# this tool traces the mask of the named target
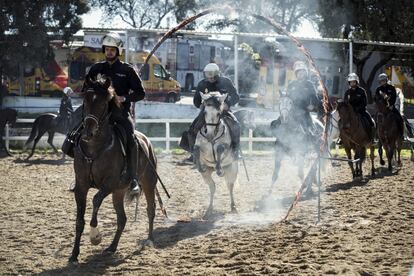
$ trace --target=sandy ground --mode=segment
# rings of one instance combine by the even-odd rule
[[[0,159],[0,233],[0,274],[83,275],[122,274],[166,275],[181,274],[209,275],[239,274],[243,275],[270,274],[314,275],[320,274],[369,275],[407,275],[414,262],[414,164],[407,160],[403,160],[403,167],[391,175],[378,168],[378,177],[374,179],[367,178],[362,182],[352,182],[348,166],[344,164],[331,169],[323,179],[321,223],[315,225],[317,214],[317,196],[299,202],[286,222],[278,223],[286,211],[299,184],[294,170],[285,170],[269,201],[270,207],[262,212],[256,212],[255,207],[268,187],[272,170],[272,156],[247,157],[251,181],[247,182],[244,171],[240,170],[239,181],[235,188],[235,197],[239,215],[230,215],[230,205],[226,184],[218,178],[215,215],[207,221],[200,220],[208,204],[209,191],[197,171],[179,164],[183,156],[159,156],[159,172],[172,195],[170,200],[165,200],[170,219],[166,220],[158,209],[155,226],[155,248],[138,246],[138,242],[147,237],[147,223],[144,200],[140,201],[138,222],[133,222],[134,205],[127,205],[128,222],[116,254],[103,257],[100,252],[110,244],[115,231],[116,223],[110,196],[105,200],[100,210],[99,225],[103,235],[103,242],[97,246],[90,245],[88,234],[91,209],[91,199],[96,190],[91,190],[88,197],[87,223],[82,240],[79,266],[75,267],[67,264],[75,234],[75,206],[73,194],[67,190],[74,177],[72,161],[56,161],[57,156],[37,154],[30,163],[21,160],[24,156]]]

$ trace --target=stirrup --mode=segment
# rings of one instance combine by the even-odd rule
[[[132,195],[136,195],[140,194],[141,190],[141,188],[138,181],[136,180],[138,179],[133,178],[130,183],[130,194]]]

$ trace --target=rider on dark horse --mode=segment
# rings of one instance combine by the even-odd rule
[[[377,87],[375,95],[375,101],[376,103],[380,96],[381,97],[387,96],[388,98],[388,108],[395,114],[398,119],[398,124],[403,128],[404,124],[404,121],[400,113],[396,108],[395,105],[397,97],[397,93],[395,87],[392,85],[388,83],[388,77],[385,73],[381,73],[378,77],[378,80],[380,84],[381,85]]]
[[[59,111],[58,119],[59,121],[59,126],[57,127],[60,127],[65,130],[65,133],[69,131],[70,121],[71,115],[73,112],[73,108],[71,98],[72,93],[73,95],[73,90],[69,87],[65,87],[63,91],[63,96],[61,100]]]
[[[223,94],[227,94],[227,97],[224,103],[224,109],[222,114],[222,118],[230,130],[230,134],[232,142],[232,146],[235,158],[238,158],[240,153],[240,125],[236,118],[231,111],[230,108],[239,102],[239,95],[231,80],[225,77],[220,76],[220,71],[218,65],[214,63],[210,63],[205,66],[204,71],[205,79],[201,80],[198,85],[193,99],[193,103],[197,108],[201,107],[201,111],[191,125],[188,134],[188,145],[191,152],[194,146],[197,134],[201,129],[205,123],[204,120],[204,115],[202,103],[201,93],[206,94],[210,92],[217,91]]]
[[[371,116],[366,109],[367,105],[367,95],[365,89],[359,86],[359,79],[358,75],[354,73],[350,73],[347,78],[348,83],[350,88],[345,92],[344,97],[344,103],[348,103],[352,106],[354,111],[358,114],[369,124],[370,128],[366,127],[366,132],[370,134],[372,139],[374,134],[371,129],[375,128],[374,122]]]
[[[122,53],[123,42],[117,33],[110,32],[103,37],[102,44],[102,51],[105,55],[106,60],[95,64],[91,67],[85,78],[95,80],[99,74],[103,75],[111,79],[113,88],[116,92],[118,101],[122,103],[123,109],[111,110],[111,116],[110,121],[115,124],[121,125],[125,131],[127,136],[127,147],[126,151],[127,157],[127,170],[121,177],[121,181],[130,183],[131,194],[139,194],[140,188],[136,172],[138,160],[138,145],[134,133],[134,123],[130,111],[131,104],[145,98],[145,92],[141,80],[134,68],[130,64],[120,61],[119,57]],[[85,92],[85,85],[82,91]]]
[[[297,122],[301,124],[306,135],[313,135],[314,131],[314,128],[310,112],[315,110],[320,106],[318,102],[317,94],[314,86],[308,78],[308,69],[305,63],[301,61],[296,61],[293,66],[294,72],[296,79],[290,82],[287,88],[287,96],[291,98],[295,110],[298,117]]]

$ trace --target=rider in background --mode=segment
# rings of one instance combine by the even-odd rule
[[[350,73],[347,78],[348,83],[350,88],[345,92],[344,97],[344,103],[348,103],[352,106],[354,111],[359,114],[363,118],[365,118],[369,122],[371,127],[375,127],[374,121],[371,116],[366,109],[367,105],[367,95],[365,89],[359,86],[359,79],[358,75],[354,73]],[[367,131],[368,133],[372,134],[371,131]]]
[[[298,122],[300,122],[305,131],[309,134],[313,134],[313,126],[312,119],[310,113],[312,111],[317,111],[320,106],[318,102],[317,93],[313,84],[308,78],[308,69],[303,61],[298,61],[294,63],[293,68],[296,79],[289,83],[287,90],[287,95],[292,99],[295,110],[299,112],[296,113],[302,118],[298,118]]]
[[[401,88],[396,87],[396,93],[397,97],[395,105],[396,108],[399,112],[403,119],[405,123],[406,128],[408,137],[413,137],[413,132],[412,128],[405,115],[404,114],[404,95],[402,90],[401,89]],[[391,81],[388,81],[388,84],[391,84]]]
[[[127,136],[127,171],[121,176],[121,181],[130,183],[131,194],[138,194],[140,191],[137,174],[136,174],[138,163],[138,146],[134,132],[134,123],[131,114],[130,108],[132,103],[142,100],[145,96],[145,92],[140,78],[132,65],[122,62],[119,58],[122,54],[123,43],[120,37],[117,33],[110,32],[103,37],[102,44],[102,51],[105,55],[106,60],[95,64],[91,67],[85,78],[89,78],[96,79],[97,75],[101,74],[111,79],[112,85],[117,94],[117,98],[122,104],[122,110],[112,110],[111,121],[122,126],[126,132]]]
[[[229,128],[232,141],[232,146],[236,157],[239,157],[240,145],[240,125],[236,118],[231,111],[230,108],[239,102],[239,95],[231,80],[220,75],[220,71],[218,65],[214,63],[208,63],[204,69],[204,79],[199,82],[193,100],[193,104],[198,108],[202,108],[199,114],[190,126],[189,135],[189,146],[192,151],[195,142],[196,136],[204,124],[204,115],[202,103],[201,93],[206,94],[210,92],[217,91],[223,94],[227,94],[227,97],[224,103],[224,108],[222,118]]]
[[[402,117],[400,113],[396,108],[395,105],[397,97],[397,95],[396,90],[394,86],[388,83],[388,77],[385,73],[381,73],[378,77],[378,80],[380,84],[381,85],[377,87],[375,95],[375,103],[379,97],[387,96],[388,98],[389,109],[395,114],[396,114],[399,122],[399,124],[403,129],[404,122]]]
[[[70,119],[73,112],[73,108],[71,99],[71,95],[75,92],[69,87],[65,87],[63,90],[63,96],[61,99],[59,110],[60,123],[63,124],[63,128],[67,131],[69,131]]]

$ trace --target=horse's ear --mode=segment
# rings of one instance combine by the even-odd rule
[[[203,101],[204,101],[211,97],[209,94],[205,94],[201,92],[199,92]]]
[[[107,78],[106,76],[105,81],[103,85],[105,89],[108,89],[111,85],[111,80],[108,76]]]
[[[221,95],[218,97],[220,102],[223,103],[226,99],[228,95],[229,94],[225,94]]]

